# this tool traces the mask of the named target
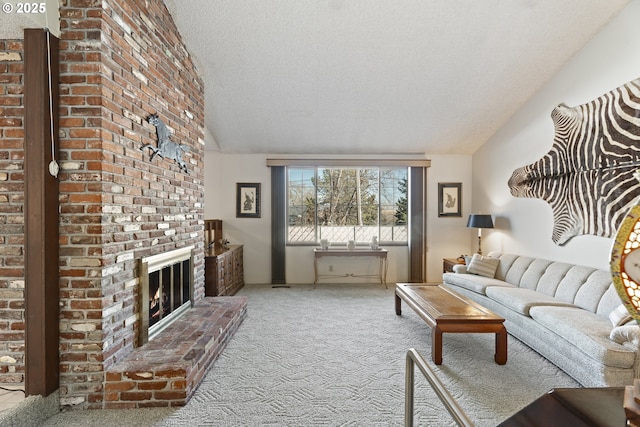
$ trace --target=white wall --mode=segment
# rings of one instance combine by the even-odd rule
[[[476,197],[472,191],[472,158],[468,155],[454,155],[450,156],[436,155],[426,155],[432,161],[427,173],[427,281],[432,282],[440,282],[442,277],[442,258],[455,258],[463,254],[470,254],[476,250],[476,246],[472,246],[471,236],[476,236],[473,245],[477,245],[477,234],[465,227],[470,213],[478,213],[472,210],[472,200]],[[462,183],[462,217],[438,217],[438,184],[447,182]]]
[[[513,198],[506,183],[515,169],[536,161],[551,149],[555,130],[550,115],[556,105],[563,102],[570,106],[574,106],[585,103],[640,76],[640,26],[637,21],[640,14],[640,1],[634,0],[615,18],[582,50],[540,91],[515,114],[510,121],[473,155],[473,207],[494,215],[496,229],[483,234],[483,252],[494,250],[533,256],[607,269],[612,239],[592,236],[576,236],[563,246],[556,246],[551,239],[553,220],[551,210],[547,203],[539,199]]]
[[[233,244],[244,244],[245,282],[250,283],[270,283],[271,279],[271,207],[270,170],[266,165],[267,155],[223,154],[213,151],[205,151],[205,219],[223,219],[223,235]],[[443,257],[454,257],[471,251],[470,230],[466,229],[466,221],[471,209],[471,156],[427,156],[433,163],[427,174],[427,279],[433,282],[441,280]],[[293,246],[286,249],[286,279],[288,283],[312,283],[314,278],[312,248],[307,246]],[[235,218],[236,186],[237,182],[260,182],[262,191],[261,218]],[[437,218],[437,186],[438,182],[461,182],[463,198],[462,204],[463,216],[459,218]],[[408,278],[408,251],[406,247],[386,247],[389,251],[389,267],[387,279],[388,283],[405,282]],[[340,260],[331,260],[335,272],[341,273],[349,264]],[[375,268],[362,260],[356,271]],[[323,261],[323,267],[329,266]]]
[[[233,244],[243,244],[245,283],[270,283],[271,277],[271,237],[270,169],[266,165],[266,157],[262,155],[228,155],[210,151],[205,151],[205,200],[204,213],[205,219],[223,219],[223,236]],[[236,183],[261,183],[261,218],[236,218]]]

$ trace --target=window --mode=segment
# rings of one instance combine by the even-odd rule
[[[373,236],[377,236],[380,243],[393,243],[406,244],[408,239],[407,210],[407,195],[408,167],[373,167],[359,168],[337,167],[287,167],[287,212],[288,218],[287,241],[291,244],[317,243],[321,239],[327,239],[332,243],[345,243],[351,239],[361,243],[370,242]]]

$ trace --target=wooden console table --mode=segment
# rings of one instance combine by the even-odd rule
[[[326,249],[314,248],[314,284],[316,284],[320,278],[354,277],[375,277],[379,279],[381,284],[387,287],[386,282],[386,278],[388,267],[388,262],[387,258],[388,252],[386,249],[355,249],[351,250],[347,249]],[[318,260],[323,257],[377,257],[379,260],[379,271],[377,275],[355,274],[350,273],[341,275],[320,275],[318,272]]]

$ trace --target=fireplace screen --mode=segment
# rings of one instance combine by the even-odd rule
[[[193,246],[143,258],[140,264],[140,276],[141,288],[140,297],[141,315],[140,344],[143,344],[169,325],[174,320],[191,307],[193,296],[193,259],[192,254]]]

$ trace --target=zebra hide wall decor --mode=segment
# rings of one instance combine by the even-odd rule
[[[613,237],[627,212],[640,194],[640,183],[632,176],[640,166],[640,77],[587,103],[571,108],[561,103],[551,113],[555,129],[554,141],[551,150],[543,157],[534,163],[515,170],[508,183],[512,195],[517,197],[541,198],[552,207],[554,222],[552,240],[559,245],[563,245],[576,235],[589,234],[604,237]]]

